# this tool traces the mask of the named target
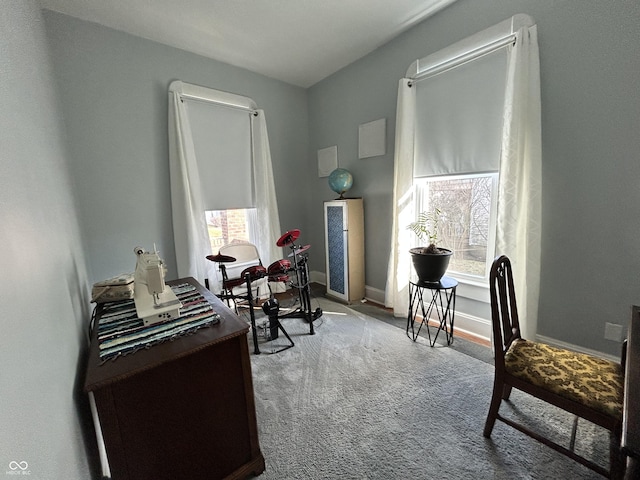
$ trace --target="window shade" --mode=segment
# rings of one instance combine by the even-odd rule
[[[251,135],[250,112],[213,103],[184,99],[191,128],[197,165],[199,170],[204,209],[209,210],[218,210],[254,207],[251,144]]]
[[[507,48],[501,49],[433,76],[421,79],[414,84],[416,91],[416,115],[414,177],[494,171],[499,170],[506,78]]]

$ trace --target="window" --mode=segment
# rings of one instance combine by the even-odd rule
[[[481,32],[413,62],[399,81],[396,120],[392,240],[389,257],[388,280],[385,292],[385,305],[393,308],[395,316],[407,315],[411,262],[406,253],[413,245],[407,227],[425,207],[422,202],[431,195],[423,190],[438,191],[440,182],[468,177],[480,177],[488,172],[500,172],[492,187],[491,204],[496,211],[494,224],[492,209],[485,255],[488,263],[496,251],[505,254],[522,267],[516,282],[516,292],[525,313],[521,317],[521,327],[526,337],[535,338],[540,272],[541,175],[541,125],[540,74],[536,24],[530,16],[518,14]],[[460,301],[456,307],[456,318],[467,323],[461,328],[489,337],[486,319],[490,318],[488,282],[465,280],[480,277],[477,265],[467,264],[454,267],[467,273],[450,272],[461,280],[457,293]],[[465,210],[470,220],[468,226],[450,226],[461,234],[455,242],[468,242],[475,258],[482,250],[482,230],[472,223],[474,216],[481,218],[478,208],[486,209],[486,203],[475,204],[472,200]],[[466,189],[453,182],[453,192]],[[491,242],[491,234],[495,234],[495,248]],[[473,199],[473,186],[468,195]]]
[[[250,112],[195,100],[185,100],[185,108],[189,117],[194,143],[194,148],[202,188],[208,234],[213,254],[218,252],[220,246],[236,241],[245,241],[258,244],[251,233],[250,224],[251,212],[255,212],[251,150],[251,139]],[[229,179],[222,182],[218,179]]]
[[[415,212],[430,211],[437,207],[443,213],[440,225],[440,246],[453,250],[448,271],[460,280],[488,284],[488,274],[494,257],[497,209],[497,187],[503,125],[507,56],[507,50],[503,48],[415,81],[416,105],[415,160],[413,167],[413,182],[415,189]]]
[[[251,152],[251,113],[240,109],[194,100],[186,99],[185,108],[189,118],[193,140],[195,157],[197,162],[204,205],[206,209],[227,209],[250,208],[255,206],[255,197],[253,189],[252,157]]]
[[[213,242],[225,241],[222,225],[235,210],[243,211],[245,230],[265,261],[282,257],[282,249],[275,244],[281,233],[271,161],[265,115],[250,98],[186,83],[177,80],[171,83],[169,90],[169,144],[172,214],[177,270],[180,277],[192,276],[202,283],[209,279],[213,289],[217,290],[217,270],[205,257],[212,252],[212,241],[209,231],[213,233]]]
[[[498,174],[494,173],[434,177],[417,179],[415,183],[416,191],[416,208],[417,212],[441,210],[438,245],[450,249],[454,252],[449,265],[449,271],[458,277],[478,281],[486,281],[495,248],[495,232],[497,205],[496,191]]]
[[[237,241],[247,241],[255,244],[252,233],[250,218],[255,215],[255,209],[231,209],[227,210],[212,210],[206,211],[206,218],[209,237],[211,244],[212,252],[217,252],[221,246]]]

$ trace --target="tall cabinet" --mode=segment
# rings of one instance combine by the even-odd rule
[[[361,300],[365,296],[364,247],[364,211],[362,198],[355,198],[351,199],[343,199],[324,202],[325,243],[326,273],[327,295],[349,303]]]

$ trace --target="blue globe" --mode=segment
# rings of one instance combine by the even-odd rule
[[[328,178],[328,182],[331,190],[339,194],[341,199],[343,198],[343,194],[351,188],[353,184],[353,176],[347,169],[338,168],[331,172]]]

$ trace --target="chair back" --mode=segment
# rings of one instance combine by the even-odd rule
[[[226,265],[226,274],[229,279],[239,278],[243,270],[254,265],[262,265],[258,251],[255,245],[248,242],[239,242],[225,245],[219,248],[219,253],[222,255],[227,255],[236,258],[236,261]]]
[[[503,255],[496,258],[492,265],[490,273],[490,293],[493,335],[496,366],[504,366],[504,355],[514,341],[521,338],[511,262],[507,256]]]
[[[226,255],[237,258],[235,262],[227,263],[225,268],[227,277],[223,283],[230,287],[231,293],[238,296],[247,294],[246,284],[244,283],[244,274],[249,271],[251,278],[251,287],[253,298],[261,298],[268,294],[268,284],[266,274],[266,270],[263,266],[257,248],[254,244],[247,242],[235,242],[220,247],[219,254]],[[260,266],[266,275],[254,275],[256,266]],[[238,283],[235,279],[242,279],[243,281]]]

